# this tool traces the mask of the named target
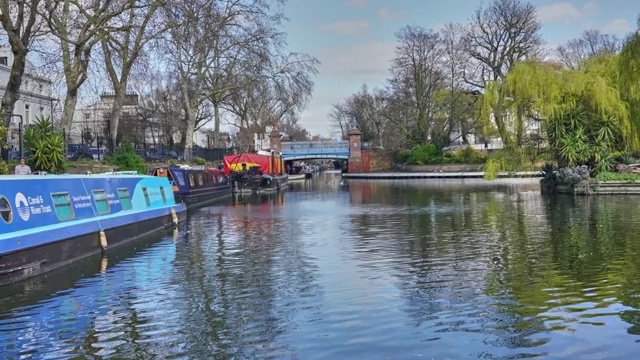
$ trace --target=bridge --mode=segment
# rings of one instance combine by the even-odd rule
[[[281,151],[283,160],[287,161],[290,160],[317,159],[349,159],[350,152],[349,145],[349,141],[326,142],[308,141],[300,141],[298,142],[281,142]]]

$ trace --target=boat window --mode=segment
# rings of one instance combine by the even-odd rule
[[[6,197],[0,195],[0,216],[4,221],[4,222],[8,224],[12,222],[12,209],[10,204]]]
[[[65,192],[65,193],[59,192],[61,193],[52,193],[51,196],[54,206],[56,214],[59,220],[62,221],[73,219],[75,215],[73,209],[70,198],[69,193]]]
[[[188,174],[190,188],[191,188],[195,187],[195,182],[194,175],[192,174]]]
[[[166,196],[165,194],[164,187],[162,186],[159,187],[163,203],[166,204],[167,202]]]
[[[142,187],[142,189],[146,205],[148,208],[151,204],[149,194],[147,188],[148,187]]]
[[[121,205],[123,210],[131,210],[132,208],[132,204],[131,199],[128,188],[118,188],[117,190]]]
[[[199,186],[203,186],[204,184],[204,178],[202,173],[199,173],[198,176],[198,182]]]
[[[96,207],[98,214],[106,214],[110,213],[110,206],[108,200],[107,195],[105,190],[93,190],[92,193],[93,193],[93,197]]]
[[[180,186],[185,186],[185,182],[183,173],[179,172],[175,172],[174,175],[175,175],[175,179]]]

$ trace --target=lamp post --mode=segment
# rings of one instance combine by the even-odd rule
[[[19,147],[20,157],[23,158],[23,136],[22,132],[23,128],[23,119],[22,115],[18,114],[6,114],[5,117],[9,119],[9,123],[12,117],[18,117],[20,121],[19,122]]]

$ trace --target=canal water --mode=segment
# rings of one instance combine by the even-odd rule
[[[96,257],[27,282],[0,288],[0,358],[53,358],[334,359],[492,359],[536,357],[559,359],[632,359],[640,348],[640,208],[637,197],[541,197],[536,179],[494,181],[472,180],[351,181],[341,186],[338,174],[325,174],[276,196],[249,196],[191,212],[187,224],[176,231],[149,238],[101,257]]]

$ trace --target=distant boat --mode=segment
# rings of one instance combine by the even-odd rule
[[[230,155],[224,157],[224,173],[231,177],[232,187],[232,192],[237,193],[251,193],[280,191],[285,189],[289,179],[289,175],[285,171],[284,163],[280,154],[273,152],[266,152],[262,151],[257,153],[246,153]]]
[[[221,200],[231,195],[231,183],[230,179],[223,171],[216,168],[205,168],[201,166],[192,167],[162,166],[150,168],[149,175],[168,178],[172,185],[172,189],[177,202],[184,202],[189,207],[194,207]]]
[[[176,203],[168,179],[143,175],[127,175],[97,174],[88,175],[0,176],[0,286],[39,275],[93,254],[99,253],[139,237],[175,225],[186,218],[186,205]]]
[[[297,174],[290,174],[288,179],[290,180],[288,181],[297,181],[304,180],[308,177],[305,176],[307,175],[303,173],[299,173]]]

